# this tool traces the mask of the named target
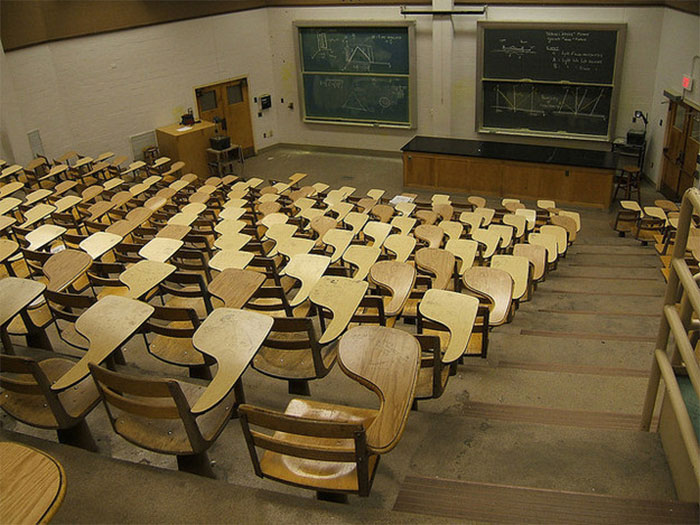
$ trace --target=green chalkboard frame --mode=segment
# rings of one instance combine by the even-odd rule
[[[415,69],[416,60],[415,41],[415,21],[356,21],[300,20],[293,22],[298,92],[301,118],[304,123],[313,124],[323,124],[402,129],[416,129],[417,103]],[[407,29],[408,43],[409,70],[407,83],[408,89],[408,119],[403,121],[351,118],[340,116],[313,116],[307,112],[303,64],[303,58],[301,46],[301,28],[321,29],[326,27],[351,29],[356,28],[370,29],[397,28],[402,27]],[[370,79],[377,75],[369,73],[365,76]]]
[[[607,142],[612,140],[615,126],[626,34],[626,24],[569,23],[563,22],[499,22],[477,21],[477,43],[476,114],[475,129],[480,134],[514,135]],[[565,78],[558,81],[544,81],[536,78],[500,80],[500,81],[517,83],[519,86],[545,84],[572,88],[593,86],[602,87],[611,91],[608,118],[607,132],[593,134],[568,131],[551,131],[531,129],[524,127],[505,127],[489,126],[485,124],[485,107],[486,101],[485,86],[492,84],[495,80],[484,77],[485,33],[487,29],[510,30],[530,30],[615,31],[617,34],[617,40],[612,78],[609,84],[593,84],[581,81],[571,81]]]

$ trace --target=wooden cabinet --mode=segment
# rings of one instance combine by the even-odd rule
[[[161,155],[167,156],[173,161],[181,161],[185,163],[183,173],[193,172],[201,179],[209,178],[206,149],[210,147],[209,139],[214,135],[214,123],[203,121],[192,126],[183,126],[178,124],[157,128],[156,133],[158,144]]]
[[[464,191],[470,194],[480,194],[529,199],[550,199],[563,203],[589,205],[605,208],[610,206],[613,184],[613,170],[523,162],[478,158],[466,156],[408,152],[404,152],[404,185],[410,187],[429,188],[439,190]]]

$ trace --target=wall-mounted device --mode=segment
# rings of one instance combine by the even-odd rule
[[[272,102],[271,95],[267,94],[263,94],[258,97],[260,110],[265,110],[271,108]]]

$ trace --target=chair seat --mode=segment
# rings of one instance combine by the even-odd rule
[[[41,428],[52,429],[63,428],[59,424],[46,402],[46,398],[42,395],[21,394],[5,390],[0,397],[0,406],[9,414],[16,419],[27,424]],[[81,418],[91,410],[99,401],[99,396],[95,385],[91,378],[86,378],[75,386],[60,393],[59,398],[69,416],[76,418]],[[75,362],[67,359],[59,358],[49,358],[38,363],[50,382],[54,382],[74,366]],[[36,384],[30,374],[22,374],[17,376],[32,384]]]
[[[40,328],[46,328],[53,320],[52,315],[47,305],[44,302],[40,307],[28,310],[28,314],[34,325]],[[7,330],[9,334],[22,336],[27,335],[28,331],[21,316],[17,315],[13,319],[8,326]]]
[[[157,452],[176,455],[189,455],[199,453],[203,450],[194,450],[185,430],[182,419],[154,419],[122,413],[116,419],[114,423],[116,432],[128,441],[145,449]],[[197,419],[197,424],[204,438],[208,440],[213,439],[220,430],[225,420],[229,419],[233,404],[225,401]],[[185,382],[178,381],[183,392],[190,406],[194,404],[204,391],[205,387]],[[168,399],[162,399],[164,406],[172,406],[172,401]]]
[[[329,462],[293,457],[267,450],[261,457],[260,466],[265,476],[283,482],[298,486],[324,491],[355,492],[359,491],[355,462]],[[378,411],[324,403],[307,400],[292,399],[284,413],[288,415],[329,421],[362,423],[365,428],[376,418]],[[296,444],[327,447],[331,449],[346,451],[354,451],[354,441],[346,439],[321,438],[275,432],[274,438]],[[378,463],[379,455],[370,455],[368,466],[371,480]]]
[[[154,356],[168,363],[180,366],[199,366],[205,364],[204,356],[198,351],[194,347],[190,338],[179,338],[157,335],[149,345],[149,352]],[[168,324],[169,327],[178,328],[186,328],[191,326],[191,323],[184,321],[175,321]]]
[[[283,350],[262,346],[256,355],[253,362],[253,367],[262,373],[280,379],[286,379],[309,380],[317,377],[312,356],[311,350]],[[337,358],[337,345],[333,344],[321,349],[321,356],[325,369],[329,369],[334,363]],[[281,340],[281,336],[287,334],[279,334],[275,337]]]
[[[59,334],[62,340],[71,346],[80,350],[88,351],[89,346],[89,340],[76,331],[74,324],[66,324],[61,326]]]

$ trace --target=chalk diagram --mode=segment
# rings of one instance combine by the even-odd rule
[[[596,113],[605,95],[604,88],[576,87],[564,86],[562,94],[548,94],[540,93],[537,86],[528,86],[523,90],[521,85],[512,85],[504,86],[496,83],[495,90],[496,101],[491,107],[497,111],[520,112],[533,116],[545,116],[548,112],[553,115],[584,117],[606,120],[607,114]]]
[[[520,44],[522,45],[508,45],[502,44],[500,48],[491,50],[492,53],[503,54],[510,58],[514,57],[522,59],[525,55],[536,55],[535,46],[533,45],[527,45],[527,41]]]

